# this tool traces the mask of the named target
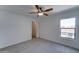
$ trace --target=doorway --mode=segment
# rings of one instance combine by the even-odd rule
[[[38,38],[37,37],[36,31],[37,33],[36,29],[37,30],[36,26],[37,27],[36,23],[37,25],[36,21],[32,21],[32,39]]]

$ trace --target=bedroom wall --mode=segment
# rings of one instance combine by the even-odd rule
[[[25,15],[23,15],[11,12],[4,10],[0,10],[0,48],[2,48],[12,45],[22,42],[29,40],[33,39],[32,38],[32,35],[31,37],[32,33],[32,21],[33,19]]]
[[[52,41],[60,43],[65,45],[79,49],[79,7],[75,8],[65,11],[51,15],[47,17],[41,17],[39,21],[40,25],[40,29],[39,30],[40,34],[40,38],[46,39]],[[63,19],[67,18],[71,18],[74,17],[76,18],[76,35],[75,39],[64,38],[60,37],[60,20]]]

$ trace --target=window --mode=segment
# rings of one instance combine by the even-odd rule
[[[60,20],[60,24],[61,32],[61,37],[74,38],[75,34],[75,18],[70,18],[68,19],[64,19]]]

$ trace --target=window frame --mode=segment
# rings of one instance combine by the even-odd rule
[[[62,38],[71,39],[75,39],[76,37],[76,18],[74,17],[70,17],[72,18],[65,18],[60,20],[60,21],[63,20],[74,18],[75,18],[75,28],[62,28],[61,25],[61,21],[60,24],[60,37]],[[66,37],[62,37],[61,34],[62,33],[61,30],[63,29],[74,29],[74,38]]]

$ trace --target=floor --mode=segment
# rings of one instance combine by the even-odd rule
[[[32,39],[34,40],[25,41],[27,42],[20,43],[16,45],[5,48],[1,50],[0,51],[8,51],[7,52],[8,53],[78,53],[79,51],[75,49],[65,46],[52,42],[47,40],[41,39]],[[4,52],[4,53],[5,53],[5,52]]]

